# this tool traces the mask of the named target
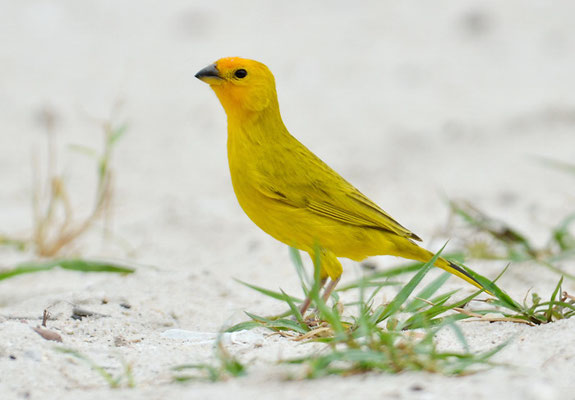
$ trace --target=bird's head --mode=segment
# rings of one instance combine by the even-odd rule
[[[199,71],[195,77],[209,84],[218,97],[228,116],[254,113],[263,111],[271,106],[277,106],[277,95],[275,87],[275,81],[273,75],[265,65],[257,61],[235,57],[229,57],[221,59]]]

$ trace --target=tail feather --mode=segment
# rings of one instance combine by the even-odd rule
[[[473,277],[463,268],[441,257],[439,257],[433,265],[444,270],[462,279],[476,287],[483,290],[487,293],[492,295],[492,293]],[[409,251],[411,258],[423,262],[429,261],[434,255],[434,254],[423,248],[416,245],[415,243],[411,242],[411,245],[408,251]]]
[[[438,267],[456,276],[477,287],[477,288],[485,290],[487,293],[492,294],[485,287],[469,274],[466,270],[459,266],[445,259],[440,257],[435,262],[434,266]]]

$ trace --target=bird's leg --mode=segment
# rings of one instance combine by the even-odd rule
[[[302,304],[300,308],[300,314],[305,317],[305,312],[306,312],[310,305],[312,300],[311,295],[311,290]],[[318,292],[322,289],[326,282],[327,278],[322,278],[319,283],[319,285]],[[330,284],[331,286],[331,281]]]
[[[331,294],[340,280],[340,277],[334,280],[330,280],[328,286],[326,287],[322,296],[323,301],[326,302],[329,300]],[[311,303],[311,294],[310,292],[300,307],[300,312],[302,316],[305,316],[305,313],[309,307]],[[321,290],[325,284],[328,278],[322,278],[318,289]]]
[[[322,298],[324,302],[327,302],[331,294],[340,280],[341,277],[339,277],[334,280],[333,279],[331,280],[330,281],[327,287],[325,289]]]
[[[330,282],[324,292],[322,297],[324,302],[328,300],[332,292],[339,281],[342,273],[342,268],[341,264],[335,255],[331,252],[317,246],[312,252],[308,252],[314,264],[314,268],[319,269],[320,277],[318,292],[319,293],[325,284],[328,276],[331,277]],[[311,303],[311,294],[310,292],[299,310],[303,317]],[[333,277],[337,277],[334,280]]]

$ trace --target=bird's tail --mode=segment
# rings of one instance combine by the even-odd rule
[[[441,257],[439,257],[433,265],[444,270],[462,279],[480,289],[483,289],[487,294],[493,294],[479,282],[474,278],[463,268]],[[418,246],[414,243],[413,243],[412,251],[413,259],[423,262],[428,262],[434,255],[434,254],[425,249]]]
[[[492,294],[485,287],[469,274],[466,270],[459,266],[443,258],[439,257],[435,262],[434,266],[438,267],[456,276],[477,287],[477,288],[485,290],[487,293]]]

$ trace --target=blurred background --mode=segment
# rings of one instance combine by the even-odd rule
[[[530,232],[536,242],[573,207],[572,177],[546,168],[536,159],[540,156],[570,162],[575,161],[575,2],[569,1],[366,1],[351,5],[348,1],[292,2],[247,1],[150,1],[2,0],[0,18],[0,224],[3,232],[25,233],[31,225],[32,160],[44,165],[48,132],[52,132],[58,151],[56,166],[73,189],[72,200],[80,211],[92,201],[95,176],[94,160],[70,149],[69,144],[101,148],[103,123],[125,124],[127,129],[114,152],[115,189],[112,222],[114,232],[129,243],[132,256],[149,263],[225,267],[234,257],[253,258],[245,249],[284,249],[254,227],[237,206],[226,167],[226,117],[211,89],[193,77],[198,70],[222,56],[240,56],[265,62],[275,74],[284,120],[290,132],[411,230],[428,240],[446,223],[448,211],[444,198],[464,198]],[[125,257],[125,247],[114,244],[84,243],[84,252]],[[291,276],[291,267],[284,267],[285,274]]]

